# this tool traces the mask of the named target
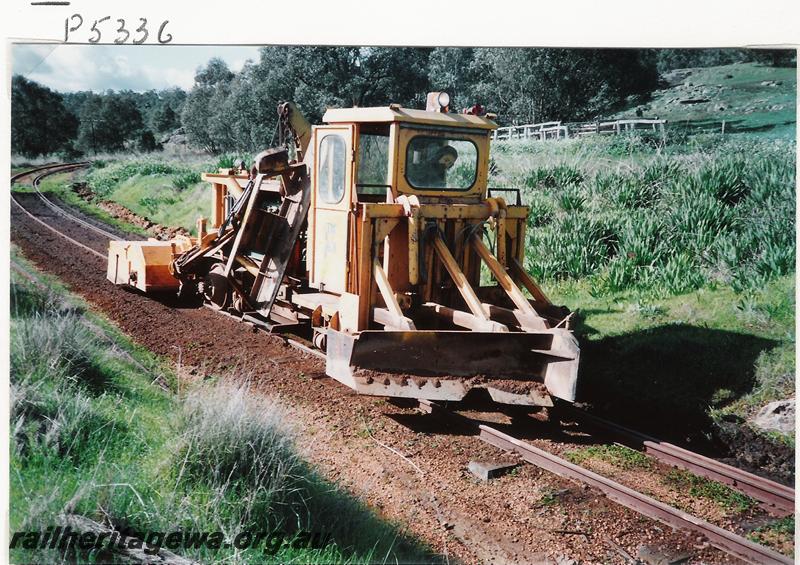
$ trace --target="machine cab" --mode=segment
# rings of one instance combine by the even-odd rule
[[[322,119],[327,124],[313,129],[311,163],[312,191],[307,260],[310,286],[341,294],[354,286],[347,279],[352,273],[349,266],[353,259],[349,254],[356,236],[356,223],[352,221],[367,203],[395,203],[402,195],[415,196],[420,202],[478,203],[486,197],[488,172],[490,133],[497,125],[489,119],[481,116],[409,109],[393,106],[377,108],[329,109]]]

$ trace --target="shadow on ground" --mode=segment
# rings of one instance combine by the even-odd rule
[[[754,365],[760,353],[779,345],[776,341],[745,334],[681,324],[671,324],[628,334],[592,341],[582,340],[581,376],[578,394],[580,401],[590,404],[593,411],[608,418],[668,440],[700,444],[707,443],[712,427],[708,412],[711,406],[721,406],[750,392],[755,384]],[[583,335],[592,333],[592,329],[585,326],[579,329]]]

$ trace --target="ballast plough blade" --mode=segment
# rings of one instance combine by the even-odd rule
[[[550,395],[574,402],[580,353],[577,341],[570,331],[563,329],[551,329],[535,333],[512,333],[422,330],[406,331],[366,330],[356,336],[328,328],[326,373],[363,394],[439,400],[460,400],[474,388],[485,388],[494,399],[507,404],[548,405]]]

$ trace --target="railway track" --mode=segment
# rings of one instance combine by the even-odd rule
[[[474,426],[480,439],[496,447],[519,454],[524,460],[559,475],[583,482],[599,489],[611,499],[635,511],[679,529],[694,531],[708,539],[710,544],[747,561],[758,563],[792,563],[792,559],[693,516],[670,507],[662,503],[493,428],[468,420]],[[794,490],[724,464],[582,412],[575,414],[576,418],[623,438],[625,443],[631,444],[663,462],[685,468],[695,473],[727,484],[784,513],[794,508]],[[39,182],[46,176],[87,167],[87,162],[46,166],[14,175],[11,179],[12,184],[26,177],[31,177],[35,193],[49,209],[93,233],[110,239],[118,236],[81,219],[48,199],[39,189]],[[12,202],[30,218],[71,243],[94,255],[105,259],[105,255],[52,226],[26,209],[12,194]],[[452,418],[467,419],[432,403],[421,402],[420,407],[424,410]],[[310,348],[302,341],[282,336],[287,344],[318,357],[323,355],[318,351]]]
[[[98,234],[112,239],[118,237],[118,234],[114,234],[76,216],[63,208],[58,206],[45,196],[39,187],[41,181],[44,177],[59,173],[69,172],[90,166],[90,162],[79,162],[70,164],[58,165],[36,175],[32,181],[32,185],[36,194],[45,205],[55,212],[62,215],[70,220],[91,230]]]
[[[43,178],[55,174],[77,170],[89,166],[89,162],[72,163],[47,165],[34,169],[18,173],[12,176],[10,180],[11,185],[26,177],[33,177],[31,183],[37,197],[51,210],[92,231],[110,239],[116,237],[116,235],[91,224],[79,218],[58,206],[46,197],[38,187]],[[27,210],[12,193],[10,194],[11,202],[30,218],[50,231],[92,254],[105,259],[106,255],[73,238],[44,221]]]
[[[476,429],[481,440],[500,449],[515,453],[527,462],[560,476],[575,480],[600,490],[610,499],[639,513],[678,529],[695,532],[705,537],[710,544],[734,556],[752,563],[763,564],[794,564],[794,559],[701,519],[674,508],[612,480],[507,434],[493,427],[478,423],[448,410],[433,402],[419,401],[419,406],[423,411],[470,425]]]
[[[648,455],[664,463],[690,471],[695,474],[725,484],[738,491],[759,501],[763,509],[770,513],[781,517],[793,514],[795,509],[795,490],[787,486],[688,450],[591,414],[572,406],[567,406],[564,410],[577,420],[585,423],[592,427],[609,433],[620,439],[621,443],[638,450],[644,451]]]

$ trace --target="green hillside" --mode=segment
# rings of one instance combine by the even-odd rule
[[[637,115],[667,119],[673,128],[684,125],[693,129],[698,128],[720,132],[722,120],[726,121],[726,132],[757,132],[773,137],[795,138],[796,120],[797,72],[795,68],[778,68],[750,62],[713,67],[674,70],[662,76],[666,87],[655,91],[649,101],[620,112],[616,117],[630,117]]]

